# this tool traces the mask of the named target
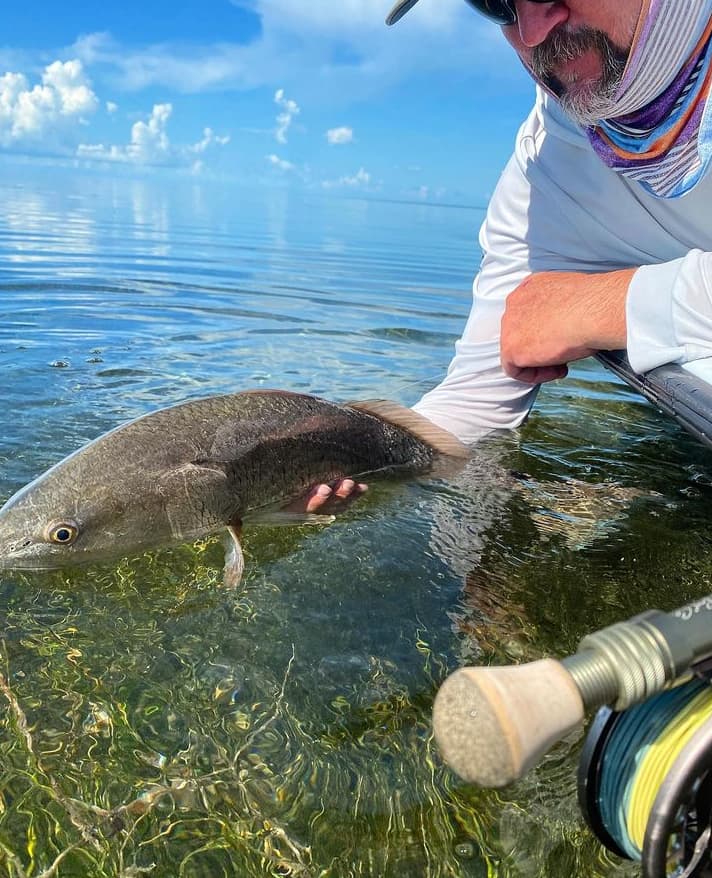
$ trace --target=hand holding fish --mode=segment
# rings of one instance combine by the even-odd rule
[[[304,496],[286,506],[285,511],[298,513],[319,514],[332,514],[345,508],[350,503],[368,490],[368,485],[361,483],[357,483],[351,478],[336,481],[333,485],[323,483],[316,485]]]
[[[626,323],[625,306],[628,287],[636,269],[625,270],[596,274],[577,272],[540,272],[529,276],[508,296],[501,324],[501,359],[504,370],[509,376],[531,385],[565,377],[568,363],[591,355],[598,350],[612,350],[626,347]]]

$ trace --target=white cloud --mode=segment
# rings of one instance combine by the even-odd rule
[[[188,148],[191,152],[198,153],[204,153],[212,144],[221,145],[227,145],[230,141],[230,135],[223,136],[215,135],[213,131],[210,127],[206,127],[204,130],[202,139]]]
[[[279,26],[293,33],[308,34],[317,34],[321,37],[328,36],[343,41],[350,34],[369,32],[377,34],[388,30],[384,24],[385,15],[391,3],[380,0],[340,0],[339,4],[330,0],[312,0],[307,4],[300,0],[232,0],[234,5],[249,8],[261,16],[265,25],[274,28]],[[418,6],[417,16],[412,12],[400,27],[408,27],[410,32],[419,28],[432,32],[451,26],[460,17],[449,8],[452,4],[444,4],[436,0],[423,0]]]
[[[8,72],[0,77],[0,143],[6,146],[15,143],[45,141],[47,137],[62,137],[76,128],[86,116],[96,111],[100,104],[84,72],[81,61],[77,59],[65,62],[56,61],[45,68],[41,82],[31,87],[24,74]]]
[[[222,41],[210,44],[160,43],[138,47],[121,45],[106,34],[89,34],[79,39],[71,49],[88,64],[99,64],[115,89],[135,91],[154,85],[192,94],[216,88],[250,90],[261,87],[278,88],[288,81],[290,91],[300,94],[301,101],[328,103],[343,107],[348,100],[365,98],[409,77],[416,70],[420,75],[439,70],[481,70],[484,76],[503,77],[496,61],[509,51],[498,29],[474,14],[463,4],[423,0],[396,28],[386,28],[383,17],[389,5],[385,0],[312,0],[307,4],[300,0],[231,0],[235,5],[246,7],[260,19],[260,34],[248,43]],[[510,64],[514,75],[519,75],[517,64]]]
[[[274,167],[281,171],[286,172],[292,171],[295,167],[294,164],[281,158],[275,154],[271,154],[266,157],[267,161]]]
[[[328,142],[333,145],[338,145],[352,143],[353,141],[353,130],[349,127],[342,126],[337,128],[329,129],[326,133],[326,137]]]
[[[284,144],[287,142],[287,132],[291,124],[294,117],[300,113],[300,109],[295,101],[284,97],[284,90],[281,88],[276,91],[274,98],[275,103],[282,108],[282,112],[277,116],[277,127],[275,131],[275,137],[278,142]]]
[[[322,187],[328,189],[341,187],[362,188],[367,188],[371,183],[371,175],[362,167],[352,176],[343,176],[335,181],[322,181]]]
[[[368,185],[371,180],[371,175],[362,168],[360,168],[358,172],[353,177],[342,177],[341,181],[343,185],[352,186],[357,186]]]
[[[229,142],[229,136],[216,136],[211,128],[205,128],[202,139],[195,144],[184,146],[171,144],[167,130],[168,123],[173,111],[172,104],[168,103],[155,104],[147,121],[140,120],[134,123],[131,129],[130,142],[125,145],[80,144],[76,153],[80,157],[98,160],[141,164],[178,166],[189,164],[194,174],[203,170],[203,163],[191,157],[197,153],[201,154],[214,145],[223,146]]]
[[[170,144],[166,130],[166,125],[173,111],[172,103],[155,104],[147,122],[141,121],[134,123],[131,130],[131,143],[125,148],[131,160],[143,163],[154,162],[159,162],[169,156]]]
[[[94,112],[98,105],[98,100],[85,76],[81,62],[76,60],[64,62],[57,61],[47,66],[43,75],[43,99],[49,91],[49,100],[62,115],[78,115],[85,112]],[[33,91],[37,92],[37,85]]]
[[[107,101],[106,104],[106,109],[109,114],[113,114],[114,113],[118,110],[118,106],[115,102],[111,101]]]

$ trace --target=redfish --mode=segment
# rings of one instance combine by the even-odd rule
[[[0,568],[49,569],[131,555],[160,546],[188,542],[226,528],[230,538],[226,564],[226,580],[234,584],[240,580],[244,563],[239,538],[243,520],[301,522],[313,517],[278,510],[306,493],[313,485],[342,478],[425,473],[440,461],[467,458],[468,452],[458,439],[408,408],[386,401],[337,404],[312,396],[282,391],[249,391],[186,402],[146,414],[95,439],[60,462],[12,496],[0,510]]]

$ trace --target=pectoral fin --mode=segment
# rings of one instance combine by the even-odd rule
[[[248,517],[249,524],[276,526],[321,525],[329,524],[335,522],[335,516],[330,514],[292,512],[284,510],[265,510],[251,513]]]
[[[165,514],[169,522],[173,538],[177,541],[194,539],[204,531],[201,527],[203,523],[201,519],[201,502],[199,498],[213,494],[222,495],[226,490],[226,476],[224,471],[199,463],[189,462],[164,471],[158,475],[156,489],[163,501]]]
[[[237,523],[228,527],[225,541],[226,545],[224,575],[224,585],[229,588],[234,589],[239,585],[244,571],[244,555],[240,544],[241,526]]]

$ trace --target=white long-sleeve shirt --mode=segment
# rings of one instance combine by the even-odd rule
[[[683,363],[712,355],[712,173],[681,199],[656,198],[604,165],[590,145],[585,133],[563,113],[556,101],[538,89],[536,104],[517,136],[515,150],[498,183],[479,236],[484,257],[473,286],[474,304],[445,379],[413,408],[469,443],[492,429],[517,427],[526,417],[538,389],[506,376],[500,363],[500,324],[507,296],[531,273],[554,270],[602,272],[639,266],[629,286],[627,301],[627,350],[632,367],[639,373],[669,362]]]

